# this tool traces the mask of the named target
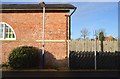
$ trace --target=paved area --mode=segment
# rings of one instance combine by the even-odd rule
[[[39,79],[43,78],[41,79],[48,78],[46,79],[50,78],[54,79],[58,78],[57,79],[66,78],[70,78],[77,79],[75,78],[80,78],[84,79],[83,78],[87,79],[85,78],[92,79],[90,78],[94,79],[98,78],[113,79],[120,79],[120,71],[118,70],[58,70],[60,71],[54,70],[11,70],[13,71],[9,70],[6,70],[2,71],[2,79],[16,79],[20,78],[25,79],[29,78],[30,79]]]

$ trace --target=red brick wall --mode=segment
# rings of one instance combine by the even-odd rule
[[[14,41],[2,41],[2,51],[3,57],[2,55],[3,62],[6,62],[9,54],[11,50],[19,46],[27,45],[29,46],[33,46],[37,47],[41,49],[42,45],[41,42],[36,42],[36,40],[42,40],[42,13],[35,12],[29,13],[24,13],[16,12],[14,13],[0,13],[0,16],[2,16],[2,22],[5,22],[12,26],[16,34],[16,40]],[[67,36],[65,35],[67,34],[66,31],[67,28],[66,23],[66,17],[65,15],[69,13],[65,12],[57,12],[51,13],[53,12],[49,12],[44,16],[46,16],[45,23],[45,40],[66,40]],[[66,58],[65,57],[67,56],[67,47],[66,42],[47,42],[49,43],[45,43],[45,50],[50,52],[57,60],[61,60]]]

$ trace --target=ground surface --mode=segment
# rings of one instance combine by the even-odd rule
[[[43,79],[47,78],[47,79],[49,78],[54,79],[58,78],[56,79],[70,78],[74,79],[79,78],[77,79],[81,78],[83,79],[83,78],[87,79],[85,78],[92,79],[90,78],[94,79],[98,78],[111,79],[120,79],[120,71],[118,70],[58,70],[60,71],[56,70],[51,70],[51,69],[49,70],[3,70],[2,73],[2,79],[16,79],[20,78],[25,79],[29,78],[30,79]]]

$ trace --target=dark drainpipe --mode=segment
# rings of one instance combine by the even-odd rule
[[[69,15],[66,15],[66,19],[67,19],[67,21],[69,20],[69,24],[67,24],[67,27],[69,27],[69,28],[67,28],[67,39],[68,40],[66,44],[67,44],[67,48],[66,49],[68,51],[67,54],[68,56],[67,57],[68,58],[68,68],[69,68],[69,41],[72,38],[70,36],[71,35],[71,16],[76,11],[77,7],[74,8],[73,12],[70,14]],[[68,30],[69,30],[69,33],[68,33]],[[68,23],[68,22],[67,22]],[[69,34],[69,35],[68,35]]]
[[[73,12],[69,15],[68,14],[69,20],[69,38],[68,36],[69,40],[71,39],[70,34],[71,36],[71,18],[72,14],[76,11],[77,7],[75,7]]]

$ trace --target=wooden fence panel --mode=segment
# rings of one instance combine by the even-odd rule
[[[100,51],[101,50],[101,46],[99,45],[101,45],[100,41],[88,40],[74,40],[70,41],[70,51]],[[113,51],[118,51],[118,41],[104,41],[103,44],[103,50],[106,51],[115,52]]]

